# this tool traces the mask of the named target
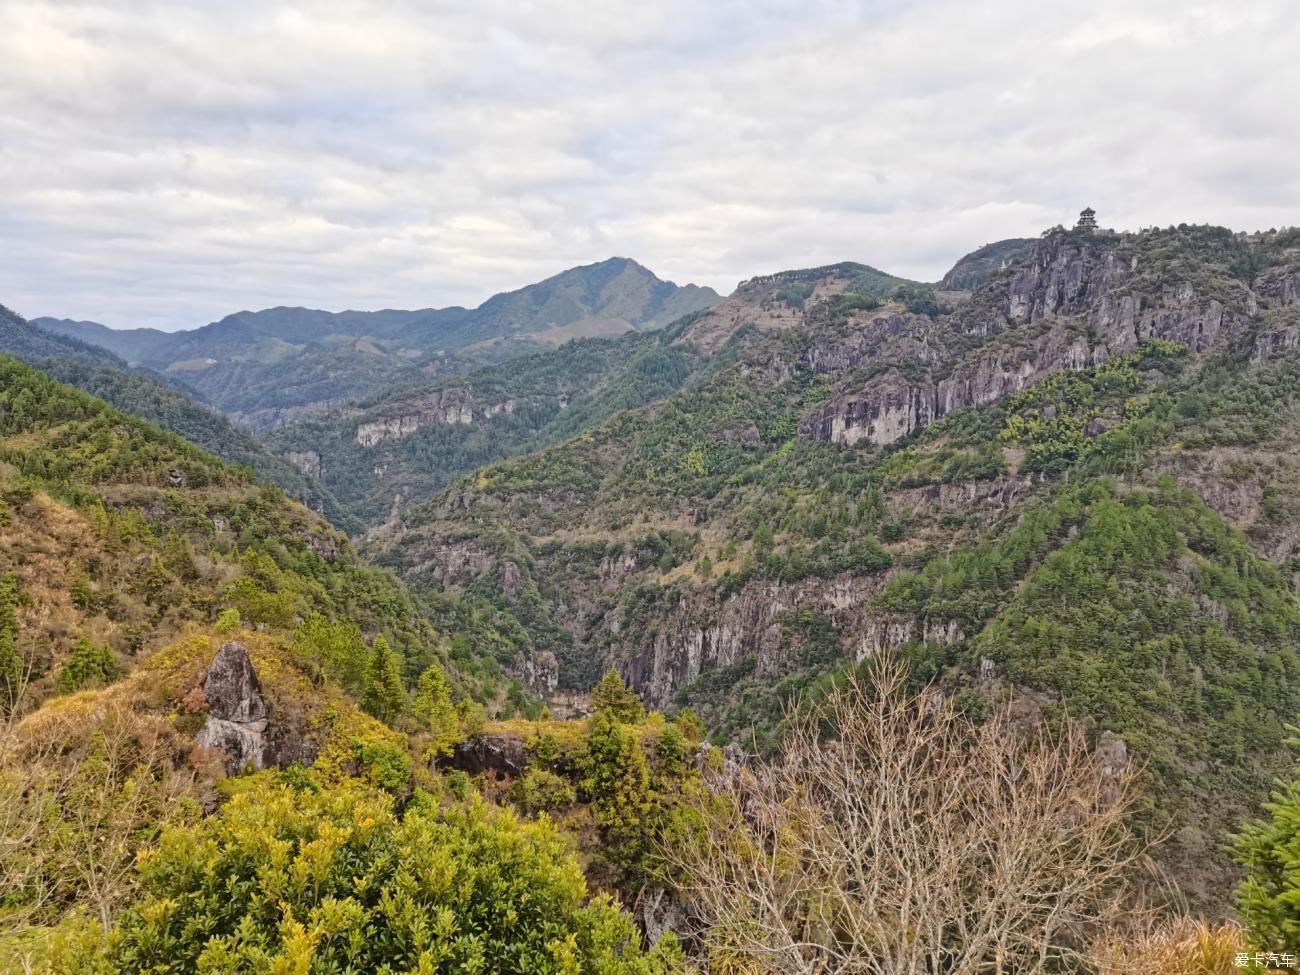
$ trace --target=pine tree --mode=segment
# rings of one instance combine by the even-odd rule
[[[382,635],[377,635],[374,641],[362,697],[362,708],[370,714],[385,723],[390,723],[404,711],[408,700],[402,681],[399,659]]]
[[[644,715],[644,707],[637,693],[630,690],[617,670],[611,668],[597,684],[591,693],[591,702],[593,710],[598,713],[607,712],[620,722],[634,723],[640,721]]]
[[[429,749],[436,755],[448,755],[461,737],[457,708],[452,700],[451,685],[442,669],[435,664],[424,671],[419,680],[413,704],[413,710],[422,727],[433,733],[433,740]]]
[[[121,669],[110,647],[105,644],[97,644],[82,636],[77,640],[72,653],[55,682],[54,689],[56,693],[65,694],[84,689],[104,686],[117,678],[121,674]]]
[[[1300,777],[1279,782],[1265,806],[1265,817],[1249,824],[1231,840],[1234,858],[1246,869],[1246,878],[1235,890],[1235,899],[1238,913],[1245,925],[1252,945],[1292,944],[1300,928],[1300,871],[1294,853],[1300,840]]]

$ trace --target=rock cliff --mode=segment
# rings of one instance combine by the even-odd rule
[[[516,403],[511,399],[490,403],[479,402],[469,386],[458,386],[442,389],[403,401],[397,405],[401,412],[358,423],[355,435],[356,442],[363,447],[372,447],[383,442],[405,438],[423,427],[435,424],[451,425],[455,424],[468,425],[500,415],[513,413]]]
[[[926,378],[906,378],[895,368],[844,389],[800,424],[800,437],[806,440],[886,446],[909,436],[948,413],[994,403],[1038,383],[1056,370],[1088,368],[1136,348],[1145,339],[1159,339],[1185,344],[1194,354],[1220,350],[1248,333],[1260,299],[1239,282],[1219,297],[1220,288],[1203,288],[1190,281],[1165,281],[1152,292],[1132,285],[1142,259],[1137,246],[1126,238],[1061,232],[1045,237],[1015,271],[992,285],[981,299],[953,314],[945,346],[960,349],[956,335],[996,336],[972,352],[951,356],[946,363],[907,354],[900,341],[910,331],[908,322],[880,317],[859,334],[890,333],[893,341],[863,348],[861,356],[819,354],[808,361],[813,368],[828,372],[844,366],[858,368],[873,355],[925,366]],[[1294,297],[1300,275],[1279,272],[1261,283],[1275,302]],[[1270,352],[1286,347],[1296,332],[1281,331],[1266,344]],[[937,335],[926,346],[946,341]]]

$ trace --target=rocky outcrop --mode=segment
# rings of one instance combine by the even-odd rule
[[[438,762],[441,766],[461,771],[471,775],[492,774],[496,779],[511,778],[521,775],[526,769],[528,762],[527,748],[522,738],[512,735],[490,734],[471,738],[456,745],[452,755]]]
[[[697,679],[703,672],[732,665],[755,656],[755,673],[776,677],[789,668],[785,635],[776,614],[805,607],[828,617],[841,632],[844,655],[863,653],[859,635],[868,632],[872,616],[867,603],[884,585],[884,576],[840,577],[829,579],[811,578],[791,583],[765,581],[751,583],[731,597],[719,601],[716,591],[706,590],[688,593],[671,609],[656,614],[652,622],[630,627],[614,612],[604,621],[605,635],[612,639],[611,660],[649,704],[658,708],[669,704],[677,691]],[[889,646],[890,632],[868,639],[868,646]]]
[[[1261,300],[1277,307],[1284,307],[1300,304],[1300,267],[1292,265],[1272,268],[1261,274],[1254,284],[1254,290]]]
[[[873,359],[906,360],[927,366],[930,378],[907,378],[897,368],[879,372],[855,388],[843,390],[802,422],[798,435],[805,440],[881,446],[895,443],[956,410],[988,405],[1035,385],[1057,370],[1091,368],[1116,355],[1131,352],[1145,339],[1160,339],[1181,343],[1197,354],[1220,347],[1247,334],[1256,306],[1255,296],[1241,285],[1228,303],[1200,295],[1189,282],[1170,283],[1151,295],[1128,287],[1140,259],[1132,244],[1104,235],[1055,234],[1041,241],[1028,262],[1010,278],[983,294],[981,302],[957,313],[950,324],[952,333],[997,336],[991,341],[956,361],[941,378],[934,378],[936,356],[905,355],[898,344],[910,334],[907,324],[894,324],[894,342],[869,342],[870,330],[861,331],[856,352],[843,348],[810,356],[808,364],[821,372],[830,366],[859,368]],[[1280,274],[1268,284],[1277,301],[1293,294],[1292,277]],[[932,335],[922,344],[929,350],[958,346],[953,336]],[[1269,352],[1297,340],[1288,336],[1270,338]]]
[[[206,702],[209,717],[195,738],[199,746],[224,753],[226,774],[238,774],[246,769],[282,768],[294,763],[310,764],[316,757],[316,747],[299,722],[287,720],[276,721],[263,695],[261,685],[245,646],[234,640],[222,645],[209,667],[202,686],[203,698]]]
[[[1289,353],[1300,347],[1300,267],[1288,266],[1271,269],[1261,275],[1255,284],[1255,290],[1266,309],[1263,326],[1257,334],[1252,352],[1252,360],[1260,361]]]
[[[875,445],[889,445],[932,422],[937,416],[936,391],[932,388],[910,384],[895,371],[890,371],[856,394],[837,397],[803,421],[799,429],[799,439],[853,445],[862,440]]]
[[[522,579],[519,567],[515,562],[507,560],[501,564],[499,574],[499,581],[502,591],[508,599],[514,599],[517,595]]]
[[[921,513],[935,515],[951,512],[972,518],[982,527],[987,527],[1006,514],[1011,507],[1029,494],[1034,484],[1032,477],[1012,476],[990,480],[964,481],[894,489],[887,494],[887,504],[890,511],[896,518],[904,518]]]
[[[323,468],[321,456],[317,451],[288,451],[284,456],[286,460],[305,474],[316,479],[320,479],[323,473]]]
[[[397,412],[358,424],[355,436],[356,443],[364,447],[372,447],[386,441],[402,439],[429,425],[438,424],[447,425],[460,424],[465,425],[513,413],[516,401],[510,399],[489,404],[478,403],[469,387],[458,386],[438,390],[402,402],[391,408]]]
[[[534,649],[519,655],[514,661],[511,669],[513,673],[530,692],[543,696],[549,695],[557,690],[559,678],[559,661],[551,651]]]
[[[332,562],[338,559],[342,553],[338,539],[333,536],[314,533],[304,533],[299,536],[307,545],[311,549],[323,559],[328,562]]]
[[[497,558],[494,552],[474,540],[439,539],[429,547],[427,557],[404,573],[408,579],[432,580],[445,587],[454,589],[471,580],[487,573],[497,571]]]
[[[222,646],[210,666],[202,686],[203,694],[208,706],[208,719],[195,738],[199,746],[224,752],[226,756],[225,766],[228,774],[236,774],[246,768],[261,769],[265,767],[266,740],[265,735],[268,724],[268,712],[261,694],[260,683],[244,646],[231,640]]]

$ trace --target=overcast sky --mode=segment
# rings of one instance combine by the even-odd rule
[[[616,255],[634,257],[663,277],[730,290],[741,277],[852,258],[907,276],[935,280],[964,252],[997,238],[1032,235],[1092,204],[1104,225],[1130,229],[1189,220],[1252,229],[1300,223],[1300,23],[1293,0],[863,0],[724,0],[402,3],[189,0],[94,2],[0,0],[0,301],[25,314],[89,318],[115,326],[193,327],[243,308],[298,304],[331,309],[468,305],[572,266]]]

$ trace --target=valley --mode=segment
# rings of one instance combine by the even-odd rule
[[[623,258],[575,269],[468,311],[329,313],[286,308],[236,315],[194,332],[152,334],[0,313],[0,544],[0,663],[8,736],[0,814],[21,854],[0,860],[21,907],[0,914],[0,948],[62,963],[146,971],[174,942],[223,960],[251,950],[236,937],[191,944],[193,925],[222,924],[216,883],[150,859],[201,842],[240,883],[296,884],[241,826],[264,818],[281,835],[337,836],[384,890],[397,883],[346,809],[364,807],[386,843],[466,853],[469,836],[527,845],[555,869],[576,950],[602,958],[591,924],[630,947],[610,971],[677,972],[704,948],[681,912],[716,910],[664,877],[665,862],[690,875],[719,806],[708,801],[785,766],[807,715],[856,720],[844,688],[875,687],[978,738],[980,728],[1037,729],[1044,762],[1069,759],[1072,789],[1101,788],[1096,809],[1193,913],[1221,920],[1272,853],[1265,820],[1231,843],[1294,764],[1287,744],[1300,690],[1300,234],[1185,225],[1126,234],[1083,224],[983,246],[930,285],[851,261],[748,278],[728,296],[670,284]],[[183,801],[157,837],[139,823],[116,852],[122,883],[85,900],[56,853],[15,825],[34,810],[63,824],[78,771],[92,767],[108,721],[131,743],[119,772],[151,781],[149,803]],[[333,872],[325,882],[359,919],[380,908]],[[407,883],[412,917],[448,895]],[[444,955],[470,966],[476,950],[459,927]],[[1144,879],[1123,895],[1149,899],[1161,885]],[[316,910],[306,890],[295,888],[296,918]],[[453,909],[464,919],[482,908],[483,892]],[[474,921],[505,944],[499,918]],[[181,910],[165,935],[150,918]],[[1104,815],[1122,787],[1124,815]]]

